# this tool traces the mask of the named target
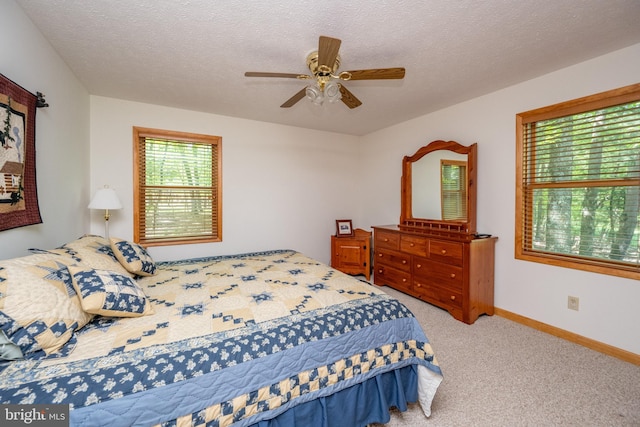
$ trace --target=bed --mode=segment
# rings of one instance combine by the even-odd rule
[[[428,340],[412,313],[401,303],[375,287],[290,249],[154,263],[142,246],[120,239],[84,236],[55,250],[34,250],[32,255],[0,262],[0,355],[0,403],[28,405],[49,404],[69,405],[70,424],[80,426],[359,426],[388,421],[391,406],[405,411],[409,402],[419,402],[426,416],[430,415],[431,402],[443,377]]]

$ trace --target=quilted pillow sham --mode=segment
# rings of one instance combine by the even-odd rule
[[[138,317],[154,313],[151,304],[142,290],[131,277],[111,271],[85,268],[78,266],[72,266],[68,268],[71,273],[73,286],[78,294],[83,310],[89,313],[115,317]]]
[[[153,276],[156,272],[156,265],[154,261],[143,246],[141,245],[118,238],[111,238],[110,241],[112,249],[116,257],[125,269],[131,273],[141,276]]]
[[[70,274],[66,265],[60,261],[59,257],[45,254],[40,254],[0,261],[0,328],[9,342],[4,350],[12,350],[4,359],[9,361],[12,356],[17,354],[11,345],[15,345],[26,359],[38,359],[57,353],[60,357],[68,354],[75,346],[74,332],[90,321],[93,315],[83,311],[77,293],[73,287]]]
[[[109,241],[105,237],[94,235],[84,235],[78,239],[71,241],[56,249],[47,250],[37,249],[31,249],[32,253],[54,254],[66,257],[71,259],[73,263],[89,268],[113,271],[120,274],[132,276],[117,259],[112,249]]]

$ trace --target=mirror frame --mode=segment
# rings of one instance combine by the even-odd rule
[[[455,141],[436,140],[417,150],[415,154],[403,157],[401,187],[401,205],[400,228],[423,232],[436,231],[456,232],[474,234],[476,230],[476,203],[477,143],[468,146],[464,146]],[[414,218],[412,212],[412,164],[428,154],[440,150],[445,150],[467,155],[467,221],[450,221],[425,218]],[[440,187],[440,181],[436,184]]]

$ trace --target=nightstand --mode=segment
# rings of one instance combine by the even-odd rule
[[[371,239],[372,233],[361,229],[354,229],[354,236],[348,237],[341,237],[331,236],[331,267],[351,275],[356,275],[363,274],[369,281],[371,269]]]

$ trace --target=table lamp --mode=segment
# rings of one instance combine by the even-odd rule
[[[98,190],[90,202],[88,206],[89,209],[104,209],[105,211],[104,217],[105,221],[105,238],[109,240],[109,221],[110,215],[109,210],[117,210],[122,208],[122,205],[114,190],[107,185],[103,188]]]

